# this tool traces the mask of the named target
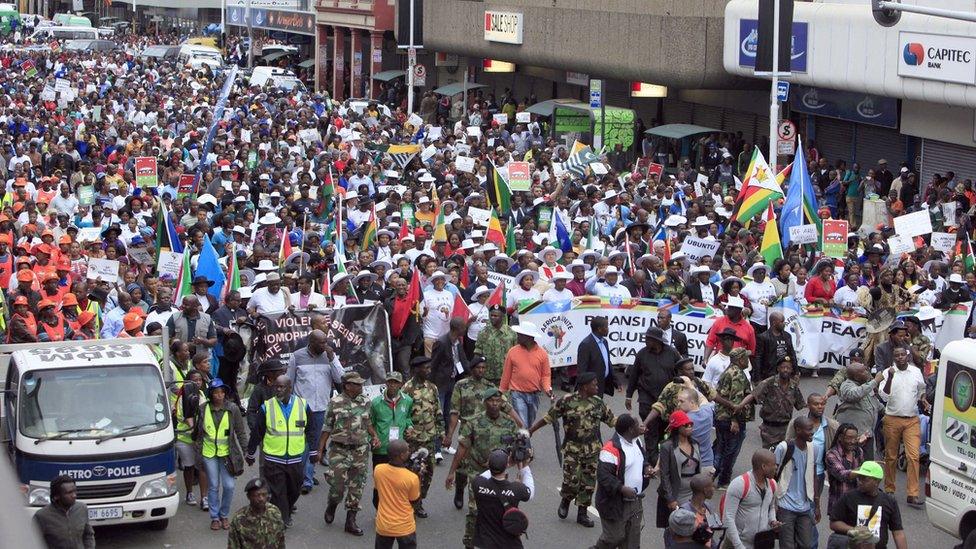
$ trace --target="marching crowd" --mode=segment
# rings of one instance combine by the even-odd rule
[[[849,219],[851,232],[844,257],[826,257],[816,245],[788,245],[770,262],[761,245],[767,220],[760,214],[741,221],[741,188],[750,181],[753,147],[736,134],[703,135],[683,162],[657,173],[643,160],[674,156],[676,142],[649,139],[635,158],[620,147],[600,152],[555,139],[548,120],[525,113],[526,99],[473,92],[463,105],[428,94],[413,115],[391,90],[389,110],[376,101],[357,107],[311,91],[249,88],[243,75],[221,93],[230,70],[200,69],[138,55],[151,39],[130,34],[117,52],[82,52],[20,47],[0,49],[0,281],[8,343],[125,338],[169,332],[171,372],[178,382],[171,398],[186,503],[208,511],[212,530],[228,530],[229,547],[282,547],[296,502],[322,482],[315,472],[326,471],[328,525],[343,506],[345,533],[363,536],[358,516],[368,475],[373,474],[376,547],[412,547],[438,463],[451,460],[444,479],[458,510],[467,507],[464,547],[518,548],[529,521],[518,506],[534,494],[530,436],[547,424],[562,424],[560,519],[576,505],[578,525],[596,527],[587,510],[592,503],[601,514],[594,547],[639,547],[648,483],[656,482],[655,521],[666,547],[843,547],[907,547],[899,503],[893,497],[899,451],[906,455],[908,506],[920,506],[921,418],[934,401],[928,365],[938,354],[922,327],[940,310],[972,300],[976,287],[971,249],[973,185],[949,172],[921,185],[909,165],[894,176],[883,160],[866,172],[819,156],[815,146],[804,151],[820,219]],[[567,376],[567,394],[542,407],[558,388],[539,326],[518,319],[526,302],[654,299],[660,311],[633,363],[621,372],[606,317],[596,315]],[[800,364],[777,304],[789,298],[807,308],[834,308],[870,317],[872,332],[822,394],[799,391]],[[382,304],[389,318],[393,363],[380,394],[367,401],[359,373],[344,370],[330,333],[329,307]],[[315,312],[307,338],[288,359],[250,364],[240,328],[258,316],[297,310]],[[859,227],[862,202],[877,194],[892,214],[929,210],[935,231],[954,231],[958,246],[947,254],[920,236],[913,253],[892,254],[888,226]],[[73,481],[52,482],[52,504],[36,518],[49,542],[79,534]],[[697,377],[687,338],[671,324],[671,313],[691,304],[707,306],[719,314],[706,339],[703,377]],[[245,485],[249,505],[232,514],[235,478],[259,461],[260,475]],[[758,404],[763,449],[740,461],[739,453]],[[693,257],[678,251],[690,236],[720,243],[714,256]],[[529,162],[529,191],[511,191],[504,167]],[[141,158],[157,159],[154,184],[142,185]],[[615,414],[603,398],[623,390],[627,412]],[[818,541],[816,525],[826,515],[831,539]],[[214,253],[220,268],[216,276],[202,267]]]

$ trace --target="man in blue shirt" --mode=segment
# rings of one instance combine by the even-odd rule
[[[819,494],[815,488],[814,474],[815,470],[814,459],[817,450],[812,443],[814,423],[807,417],[801,416],[794,419],[795,440],[783,441],[776,446],[775,453],[778,469],[776,494],[777,500],[777,519],[782,522],[779,533],[780,549],[806,549],[811,547],[814,524],[820,520]],[[810,516],[811,507],[814,511],[814,517]]]

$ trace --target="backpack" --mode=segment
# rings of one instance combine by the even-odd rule
[[[740,499],[744,499],[750,490],[751,480],[748,472],[741,475],[743,479],[743,491]],[[719,517],[724,520],[724,514],[727,492],[721,496],[719,510]],[[776,489],[776,481],[773,479],[768,479],[770,489],[775,493]]]

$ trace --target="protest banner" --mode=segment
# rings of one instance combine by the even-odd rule
[[[804,225],[794,226],[789,227],[790,242],[793,244],[806,244],[815,243],[819,241],[819,236],[816,224],[808,224]]]
[[[514,289],[514,277],[512,276],[492,271],[488,271],[487,276],[488,280],[496,285],[504,285],[507,291]]]
[[[311,321],[313,316],[324,315],[329,319],[325,333],[345,371],[355,371],[366,380],[363,393],[369,398],[378,394],[381,386],[385,383],[387,373],[393,370],[388,319],[383,305],[354,305],[335,309],[321,309],[314,311],[285,312],[261,316],[257,319],[253,339],[253,363],[258,364],[270,360],[286,363],[293,352],[307,344],[307,336],[312,331]]]
[[[531,123],[531,113],[526,111],[521,112],[516,112],[516,123]]]
[[[847,237],[849,230],[848,222],[845,220],[828,219],[823,221],[823,229],[822,250],[827,257],[843,258],[847,251]]]
[[[94,199],[95,193],[93,185],[87,185],[78,187],[78,194],[79,206],[84,207],[90,206],[94,204]]]
[[[157,270],[160,280],[177,280],[182,266],[182,253],[164,250],[160,250],[157,260]]]
[[[465,156],[458,156],[455,160],[455,165],[458,171],[461,171],[467,173],[474,173],[475,165],[475,159],[471,157]]]
[[[937,232],[933,232],[931,235],[931,246],[936,250],[947,253],[951,252],[955,244],[956,239],[956,235],[951,233]]]
[[[97,280],[110,283],[115,283],[118,279],[120,261],[97,258],[91,258],[88,263],[87,278],[91,280]]]
[[[127,250],[127,255],[135,262],[142,265],[150,265],[153,261],[152,255],[149,249],[144,247],[129,247]]]
[[[195,194],[195,187],[196,179],[194,174],[182,174],[179,178],[177,196],[181,198]]]
[[[476,225],[487,227],[491,213],[490,210],[478,208],[472,206],[468,208],[468,214],[472,219],[473,223]]]
[[[927,234],[933,231],[930,215],[927,209],[895,217],[893,223],[896,234],[906,237],[912,237]]]
[[[680,250],[688,259],[695,263],[699,263],[703,257],[708,257],[713,258],[718,251],[721,245],[719,241],[712,239],[706,239],[690,236],[683,241]]]
[[[152,188],[158,185],[157,157],[137,157],[135,160],[135,167],[136,183],[138,187],[148,187]]]
[[[531,177],[530,166],[528,162],[510,162],[508,165],[508,182],[509,186],[512,191],[530,191],[532,181]]]

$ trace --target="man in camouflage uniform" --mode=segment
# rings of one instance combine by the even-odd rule
[[[753,420],[754,411],[752,406],[742,406],[741,403],[750,395],[752,388],[750,380],[745,371],[750,365],[750,351],[744,348],[735,348],[730,353],[730,365],[720,377],[716,387],[715,402],[719,405],[715,411],[716,439],[714,461],[718,486],[727,487],[730,482],[733,468],[745,437],[747,423]]]
[[[496,386],[484,378],[487,365],[486,356],[474,355],[469,364],[469,370],[470,376],[457,382],[451,397],[451,415],[447,433],[443,439],[441,446],[445,448],[450,447],[459,422],[464,423],[472,421],[478,414],[483,413],[485,409],[482,398],[485,390]],[[464,491],[467,484],[467,476],[460,471],[455,478],[455,489],[454,504],[457,509],[462,509],[464,500]],[[504,397],[501,412],[514,419],[520,428],[524,428],[521,419]]]
[[[922,333],[921,320],[915,316],[909,316],[903,318],[908,333],[910,349],[910,357],[915,366],[924,372],[932,351],[932,344],[930,339]]]
[[[565,432],[563,447],[563,479],[561,491],[561,502],[556,514],[564,520],[568,515],[570,504],[575,497],[578,510],[576,522],[591,529],[595,523],[588,517],[588,507],[591,502],[596,482],[597,464],[601,448],[600,423],[614,427],[615,417],[599,395],[599,383],[595,372],[587,372],[579,375],[577,392],[563,396],[529,430],[530,434],[546,425],[562,419]]]
[[[499,305],[493,305],[489,311],[489,324],[482,330],[477,339],[474,351],[474,355],[482,355],[486,357],[487,365],[485,377],[496,387],[500,384],[505,359],[508,352],[516,343],[516,335],[506,322],[506,316],[504,308]]]
[[[668,423],[671,414],[678,409],[678,395],[689,386],[684,382],[672,381],[666,385],[660,394],[658,400],[654,403],[648,415],[643,421],[646,428],[655,418],[660,417],[664,424]],[[695,376],[694,361],[691,357],[684,357],[675,365],[675,375],[689,380],[693,387],[697,391],[709,401],[714,400],[716,392],[706,382]]]
[[[262,478],[253,478],[246,484],[245,491],[250,504],[238,510],[232,517],[228,534],[228,549],[250,549],[254,548],[275,549],[285,549],[285,526],[280,512],[276,506],[268,505],[269,495],[267,484]]]
[[[674,259],[667,262],[667,270],[665,274],[659,281],[660,288],[655,297],[669,299],[675,302],[681,302],[685,292],[685,285],[682,275],[682,269],[683,265],[680,259]]]
[[[794,376],[795,370],[789,357],[782,357],[777,364],[777,374],[759,382],[751,394],[739,406],[745,406],[754,401],[761,405],[760,416],[763,420],[759,427],[763,445],[767,448],[774,447],[785,439],[787,428],[793,415],[793,411],[802,409],[806,404],[799,387],[799,379]]]
[[[369,401],[362,395],[364,380],[357,372],[353,371],[342,375],[342,392],[331,399],[325,417],[318,455],[322,456],[327,443],[331,440],[328,456],[329,466],[326,478],[330,485],[329,500],[324,516],[325,523],[331,524],[335,517],[335,512],[345,492],[346,521],[344,531],[360,537],[365,533],[355,522],[367,476],[370,447],[379,447],[379,441],[369,417]]]
[[[435,439],[441,431],[438,419],[442,417],[441,413],[436,385],[428,380],[430,373],[430,357],[420,356],[411,360],[412,377],[403,386],[402,393],[413,399],[411,418],[413,426],[412,432],[406,439],[410,446],[411,454],[421,448],[428,449],[427,465],[421,477],[421,497],[414,505],[414,515],[420,518],[426,518],[428,514],[423,507],[423,500],[427,495],[432,479],[434,465]]]
[[[466,464],[464,472],[468,478],[469,499],[463,541],[464,548],[473,548],[473,542],[477,512],[475,499],[471,490],[471,479],[488,469],[488,457],[493,449],[508,449],[519,428],[512,418],[501,413],[503,398],[501,392],[493,387],[486,390],[482,395],[485,411],[479,414],[471,421],[463,424],[460,431],[458,448],[444,484],[448,490],[452,490],[461,462]]]

